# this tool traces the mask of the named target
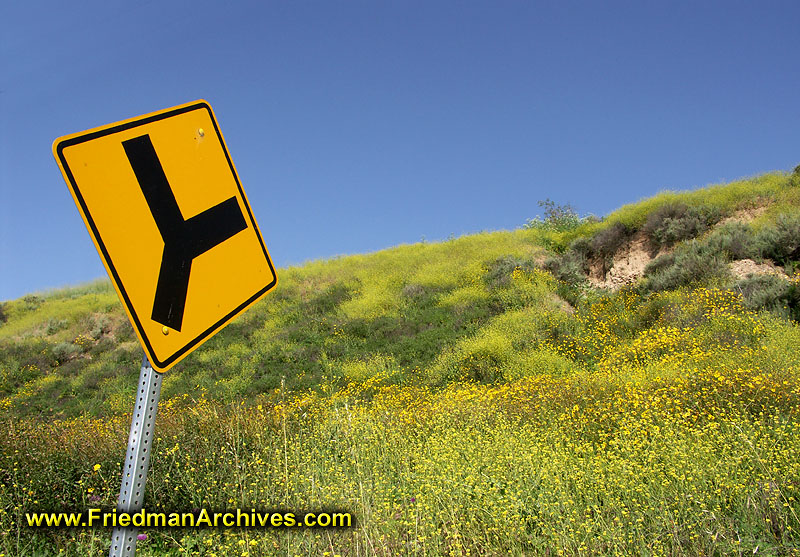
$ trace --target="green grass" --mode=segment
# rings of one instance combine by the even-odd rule
[[[529,230],[469,236],[441,243],[403,246],[375,254],[337,259],[281,270],[281,287],[168,373],[164,386],[164,397],[180,396],[203,387],[223,401],[248,400],[276,388],[284,377],[290,389],[313,388],[325,375],[341,375],[353,361],[368,360],[379,353],[393,358],[401,368],[427,367],[443,349],[474,333],[495,315],[515,305],[535,303],[533,299],[519,301],[514,285],[488,283],[483,278],[492,262],[505,255],[528,259],[544,254]],[[119,393],[132,390],[131,377],[137,373],[140,350],[112,289],[102,284],[85,289],[42,295],[38,304],[27,304],[20,300],[9,303],[7,322],[0,327],[0,367],[3,371],[0,393],[11,394],[24,386],[31,394],[13,403],[17,415],[99,415],[120,411]],[[100,316],[107,318],[111,331],[97,335]]]

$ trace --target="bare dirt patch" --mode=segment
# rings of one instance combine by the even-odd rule
[[[743,259],[731,262],[729,265],[732,275],[739,279],[745,278],[751,275],[774,275],[784,278],[788,278],[784,271],[776,266],[770,261],[766,261],[760,264],[751,259]]]
[[[608,272],[604,276],[602,262],[594,262],[590,267],[589,280],[593,286],[614,290],[633,283],[643,275],[645,267],[654,258],[650,256],[648,239],[643,231],[637,231],[628,242],[623,245],[613,256],[613,262]],[[669,249],[662,249],[656,256],[668,253]]]

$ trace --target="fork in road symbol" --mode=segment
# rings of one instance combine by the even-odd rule
[[[191,268],[194,259],[247,228],[244,216],[234,196],[188,219],[184,219],[149,136],[144,135],[121,142],[163,240],[164,246],[151,319],[177,331],[181,330]]]

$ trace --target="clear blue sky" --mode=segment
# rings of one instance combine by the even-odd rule
[[[775,170],[791,170],[800,160],[800,2],[575,2],[457,1],[215,2],[128,1],[34,2],[2,2],[0,25],[0,300],[106,275],[50,151],[54,138],[201,98],[212,104],[271,255],[279,267],[316,259],[479,231],[516,228],[541,212],[536,201],[547,198],[599,215],[664,189],[687,189]]]

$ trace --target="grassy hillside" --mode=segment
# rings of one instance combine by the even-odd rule
[[[800,553],[800,374],[798,370],[800,283],[800,175],[778,173],[690,192],[664,194],[622,208],[603,219],[581,219],[567,208],[548,205],[545,216],[516,231],[477,234],[434,244],[422,243],[280,270],[280,288],[165,375],[146,502],[158,509],[346,509],[356,516],[355,528],[336,530],[153,530],[139,548],[140,555],[431,555]],[[2,305],[0,315],[0,417],[8,433],[0,439],[0,551],[8,555],[102,553],[109,531],[82,529],[35,530],[22,525],[25,511],[114,507],[141,352],[112,288],[103,281],[85,287],[29,296]],[[648,264],[622,288],[606,289],[634,248],[647,255]],[[740,268],[758,269],[758,275],[744,277]]]

